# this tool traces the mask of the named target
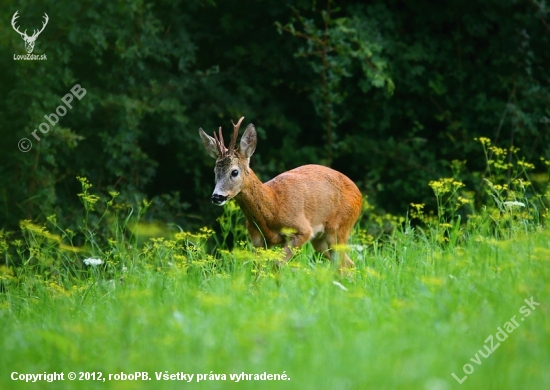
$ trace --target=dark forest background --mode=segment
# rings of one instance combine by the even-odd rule
[[[163,1],[44,1],[1,2],[0,49],[0,228],[15,228],[21,219],[42,221],[51,214],[70,227],[82,205],[77,195],[82,190],[76,176],[86,176],[100,195],[115,190],[130,205],[153,199],[148,218],[189,228],[213,224],[221,209],[210,204],[214,162],[203,149],[197,132],[200,126],[210,134],[221,125],[229,135],[231,121],[245,115],[244,125],[253,122],[259,131],[259,145],[250,165],[264,182],[285,170],[307,163],[327,164],[351,177],[379,210],[404,214],[410,202],[425,201],[432,196],[428,181],[452,175],[451,160],[467,161],[460,176],[471,191],[479,191],[486,162],[480,145],[473,138],[485,136],[502,147],[517,146],[525,159],[542,169],[539,157],[550,157],[550,16],[545,2],[532,0],[454,0],[442,2],[423,0],[352,1],[209,0]],[[36,141],[31,135],[76,83],[88,91],[51,131]],[[46,54],[46,61],[16,61],[12,57],[26,53],[23,40],[11,27],[11,17],[18,10],[21,30],[39,29],[46,12],[50,22],[37,39],[33,54]],[[24,154],[16,146],[22,137],[33,141],[33,149]]]

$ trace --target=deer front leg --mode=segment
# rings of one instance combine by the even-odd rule
[[[283,229],[282,234],[288,237],[283,247],[285,251],[286,255],[283,261],[288,262],[293,255],[291,248],[299,248],[304,244],[311,238],[312,234],[312,229],[307,224],[302,227],[298,229],[287,228],[293,231],[289,234],[289,232],[285,232],[286,229]]]
[[[262,233],[254,222],[250,222],[247,218],[246,226],[252,245],[256,248],[266,248],[272,246],[267,242],[263,233]]]

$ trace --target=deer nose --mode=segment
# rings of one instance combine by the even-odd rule
[[[227,199],[227,196],[225,196],[217,194],[213,194],[212,197],[212,201],[214,204],[221,205],[225,203]]]

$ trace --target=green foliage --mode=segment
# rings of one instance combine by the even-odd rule
[[[322,27],[318,27],[315,20],[304,18],[297,9],[293,7],[294,17],[291,22],[283,26],[276,21],[278,31],[285,31],[305,40],[306,46],[300,47],[295,55],[299,57],[312,58],[307,62],[320,79],[312,89],[311,98],[318,116],[324,119],[323,124],[326,136],[327,156],[325,161],[329,166],[332,162],[333,134],[334,129],[343,122],[345,118],[337,114],[336,107],[343,105],[347,96],[342,93],[342,77],[353,77],[352,64],[357,62],[364,76],[359,85],[363,92],[368,92],[371,86],[385,89],[390,96],[396,87],[386,71],[389,62],[381,55],[385,45],[383,41],[375,19],[362,14],[360,6],[355,13],[352,9],[351,15],[337,18],[332,16],[341,9],[331,9],[332,0],[327,0],[327,9],[321,10],[321,19]],[[294,24],[299,22],[304,31],[297,30]]]
[[[70,197],[78,183],[64,178],[85,175],[98,183],[104,192],[117,190],[125,200],[139,204],[146,185],[151,182],[158,164],[146,151],[149,141],[161,145],[172,141],[190,139],[190,134],[173,129],[187,125],[188,119],[184,112],[187,96],[185,89],[194,77],[189,69],[194,60],[194,46],[184,31],[175,29],[168,33],[169,27],[185,20],[186,15],[172,13],[173,1],[162,4],[155,10],[152,4],[139,1],[120,3],[92,1],[83,3],[31,2],[20,8],[20,14],[25,16],[26,23],[31,23],[34,16],[46,11],[50,16],[50,22],[39,39],[36,49],[47,54],[48,61],[12,61],[10,53],[20,48],[20,36],[10,33],[11,26],[4,24],[1,28],[5,43],[1,56],[5,62],[7,83],[1,85],[8,99],[1,126],[7,135],[1,175],[2,187],[10,190],[10,195],[4,197],[4,211],[9,222],[22,216],[37,218],[55,212],[62,218],[71,213],[77,199]],[[40,142],[29,134],[45,121],[44,116],[54,112],[57,106],[62,105],[61,99],[77,83],[88,92],[81,100],[73,99],[73,107],[47,135],[39,132]],[[20,137],[30,138],[35,147],[26,154],[12,147]],[[8,128],[19,130],[7,134]],[[17,183],[12,180],[14,175],[18,175]]]
[[[54,213],[60,221],[75,228],[74,215],[79,206],[77,176],[88,176],[99,193],[119,192],[119,198],[136,209],[145,197],[153,202],[148,218],[189,229],[212,224],[220,211],[210,206],[212,162],[202,149],[196,131],[200,126],[210,132],[242,115],[257,125],[260,141],[251,164],[264,181],[289,168],[308,163],[327,163],[351,176],[378,211],[404,214],[410,202],[424,202],[430,195],[428,182],[453,175],[449,161],[466,161],[462,181],[474,194],[474,208],[483,204],[485,164],[473,139],[487,136],[500,149],[520,148],[525,162],[536,167],[530,171],[535,176],[548,170],[541,158],[550,159],[548,49],[550,42],[546,9],[543,3],[493,0],[457,1],[436,4],[419,0],[406,2],[310,1],[214,2],[210,1],[110,2],[97,0],[74,3],[47,0],[7,6],[9,15],[19,9],[21,27],[36,27],[45,11],[51,19],[38,39],[34,53],[47,55],[47,61],[14,61],[12,55],[24,53],[23,41],[7,22],[0,25],[3,109],[0,115],[0,218],[2,226],[15,228],[23,218],[42,223]],[[37,142],[31,135],[76,83],[88,91],[62,119]],[[20,138],[28,138],[34,143],[31,152],[23,153],[15,148]],[[437,209],[436,202],[428,202],[427,209]]]

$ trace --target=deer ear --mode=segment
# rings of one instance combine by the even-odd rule
[[[202,128],[199,128],[199,134],[201,138],[203,145],[207,152],[212,158],[217,159],[219,156],[219,151],[216,145],[216,141],[205,133]]]
[[[255,128],[253,124],[249,124],[246,129],[241,139],[240,144],[239,152],[246,158],[250,158],[250,157],[254,152],[256,147],[257,141],[257,134]]]

